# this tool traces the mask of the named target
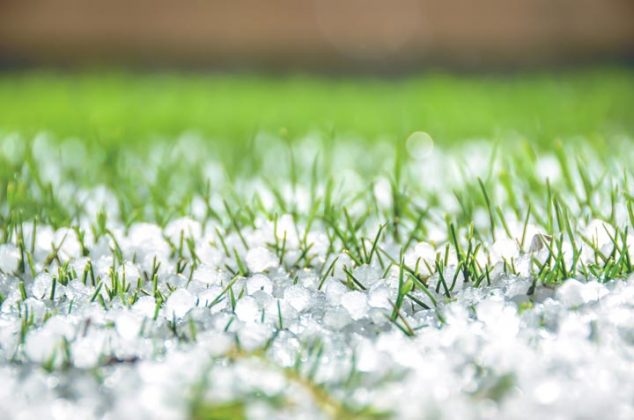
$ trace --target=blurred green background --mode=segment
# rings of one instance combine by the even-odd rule
[[[292,140],[315,131],[328,140],[356,135],[367,141],[381,139],[402,140],[415,130],[427,131],[438,144],[453,144],[457,141],[484,138],[507,142],[523,139],[546,148],[556,140],[573,141],[576,136],[586,136],[598,141],[617,135],[631,135],[634,129],[634,78],[631,70],[624,68],[601,68],[587,70],[497,75],[452,75],[432,73],[419,76],[394,79],[358,77],[218,75],[199,73],[113,73],[9,72],[0,75],[0,128],[4,131],[15,131],[31,136],[43,130],[57,138],[76,137],[102,144],[143,144],[158,137],[174,137],[190,129],[230,147],[248,144],[257,132],[264,131]]]

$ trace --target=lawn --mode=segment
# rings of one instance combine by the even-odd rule
[[[480,138],[497,141],[522,137],[534,144],[550,145],[554,139],[578,136],[601,136],[622,132],[630,133],[634,128],[634,81],[630,70],[615,68],[545,74],[521,74],[494,76],[432,74],[393,80],[345,77],[335,78],[301,76],[289,77],[239,76],[192,74],[162,74],[94,73],[74,75],[55,73],[4,74],[0,76],[0,112],[3,129],[33,134],[44,129],[60,137],[79,136],[84,141],[131,144],[157,136],[172,137],[193,129],[227,147],[247,142],[260,130],[276,133],[284,131],[284,137],[293,138],[301,136],[312,130],[319,130],[327,136],[355,135],[366,141],[382,138],[392,141],[402,139],[417,130],[427,131],[441,145],[457,144],[467,139]]]
[[[633,183],[634,77],[629,69],[600,69],[552,74],[476,75],[426,75],[395,80],[310,77],[267,77],[188,74],[4,74],[0,76],[0,376],[0,406],[14,417],[110,418],[521,418],[542,416],[632,418],[634,389],[632,281],[634,250],[634,187]]]

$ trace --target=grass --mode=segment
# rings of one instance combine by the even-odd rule
[[[0,74],[0,110],[2,129],[30,134],[46,130],[60,137],[78,136],[84,141],[130,145],[144,142],[154,136],[173,137],[193,129],[218,142],[215,147],[245,146],[256,133],[263,130],[292,139],[318,129],[327,137],[356,136],[366,141],[385,138],[393,142],[417,130],[427,131],[439,144],[448,145],[475,137],[498,140],[523,138],[546,147],[556,138],[591,136],[596,141],[609,134],[632,131],[634,127],[634,79],[630,70],[616,68],[563,72],[556,74],[521,74],[496,77],[431,74],[425,76],[394,80],[348,78],[332,79],[302,76],[288,78],[191,74],[187,75],[169,74],[138,75],[122,73],[93,73],[74,75],[55,73]]]
[[[487,179],[464,174],[452,191],[434,191],[415,180],[416,161],[394,159],[396,174],[385,170],[373,175],[390,177],[390,206],[379,203],[372,177],[352,194],[338,188],[337,168],[324,163],[295,179],[293,165],[271,186],[247,195],[236,186],[242,178],[211,186],[204,178],[204,152],[196,161],[185,164],[172,156],[152,163],[141,158],[126,160],[130,155],[122,153],[120,160],[97,162],[89,169],[82,164],[80,170],[61,159],[61,179],[85,178],[105,182],[113,195],[117,207],[102,210],[90,223],[90,232],[95,238],[106,237],[113,241],[113,277],[95,286],[106,291],[110,300],[134,289],[115,273],[124,260],[121,250],[106,221],[116,217],[107,213],[117,211],[125,228],[146,220],[164,226],[176,218],[190,215],[193,200],[202,198],[205,205],[202,222],[213,225],[220,242],[214,244],[230,262],[224,266],[234,277],[251,275],[242,253],[249,250],[246,234],[255,229],[260,218],[273,222],[275,237],[268,245],[280,263],[292,272],[316,266],[307,235],[316,229],[325,231],[328,239],[327,263],[321,267],[320,285],[333,273],[335,261],[342,251],[352,264],[344,270],[347,286],[354,291],[367,289],[350,270],[355,267],[372,264],[375,259],[384,271],[396,266],[399,270],[399,292],[391,319],[395,322],[405,297],[416,287],[427,293],[428,279],[435,272],[439,277],[434,289],[449,298],[460,272],[467,283],[488,284],[495,267],[479,256],[499,239],[511,239],[522,253],[532,245],[526,237],[527,226],[538,226],[542,233],[540,245],[547,253],[545,259],[531,261],[534,282],[552,284],[573,276],[593,277],[604,281],[633,272],[627,234],[634,229],[634,198],[631,187],[631,168],[620,160],[593,157],[594,148],[586,146],[584,151],[561,145],[554,158],[563,175],[559,181],[542,180],[536,170],[538,155],[526,142],[524,151],[517,153],[512,149],[500,152],[504,160],[488,159]],[[81,240],[86,234],[84,205],[74,194],[63,199],[60,184],[48,181],[42,165],[27,147],[22,161],[6,161],[0,200],[4,203],[0,231],[3,242],[15,241],[21,251],[20,267],[24,273],[34,273],[32,244],[28,246],[23,233],[26,223],[36,235],[39,223],[71,228]],[[429,241],[428,232],[441,229],[441,240],[430,241],[441,250],[433,262],[419,261],[411,267],[384,249],[390,243],[399,245],[403,253],[414,243]],[[177,272],[191,275],[199,262],[195,252],[195,238],[182,235],[177,242],[167,240],[178,263]],[[616,230],[608,232],[612,245],[609,252],[600,249],[593,238],[584,235],[579,229],[594,219],[605,221]],[[318,185],[307,190],[306,202],[301,210],[296,193],[286,194],[276,189],[288,185],[293,189],[306,186],[310,179]],[[287,259],[287,236],[292,233],[299,238],[299,254],[291,263]],[[45,267],[62,264],[58,253],[63,244],[63,238],[45,259]],[[154,284],[152,293],[163,302],[156,281],[159,266],[158,262],[145,279]],[[293,228],[280,233],[277,222],[282,214],[289,215]],[[590,248],[595,256],[591,263],[581,261],[581,247]],[[66,284],[71,276],[63,265],[58,270],[60,284]],[[504,262],[503,271],[516,275],[515,261]],[[458,206],[453,210],[446,209],[443,204],[451,195]],[[238,239],[241,250],[224,242],[232,234]],[[513,177],[503,184],[498,184],[499,174],[512,173]],[[453,255],[456,269],[448,276],[449,255]],[[486,214],[486,223],[474,224],[478,214]],[[564,254],[564,244],[571,247],[572,259]],[[260,159],[269,161],[276,153],[267,152]],[[271,194],[271,203],[264,205],[262,196]],[[627,157],[627,146],[622,144],[622,154]],[[618,209],[628,214],[617,219]],[[88,281],[88,273],[83,273],[84,283]],[[495,200],[489,191],[497,190]],[[81,244],[84,255],[89,251]]]
[[[528,251],[527,225],[534,224],[543,230],[541,245],[548,251],[545,258],[530,261],[534,283],[553,284],[574,276],[593,277],[604,281],[633,272],[627,237],[634,227],[631,166],[613,158],[610,143],[625,148],[608,133],[630,134],[634,110],[631,73],[623,70],[605,70],[547,77],[543,75],[497,79],[436,76],[400,81],[295,79],[289,81],[237,77],[156,75],[145,78],[129,75],[82,75],[78,77],[43,74],[1,77],[0,102],[4,130],[17,130],[21,137],[5,138],[0,173],[0,232],[3,242],[15,241],[21,250],[21,271],[34,273],[33,250],[27,248],[23,235],[24,223],[32,224],[36,233],[38,223],[72,227],[81,239],[86,234],[77,224],[85,209],[76,196],[62,197],[60,184],[69,181],[84,189],[104,184],[113,194],[123,226],[150,220],[162,226],[177,217],[189,215],[194,198],[205,202],[204,221],[215,224],[219,248],[232,263],[224,266],[233,276],[249,276],[249,271],[237,248],[229,248],[222,238],[236,234],[245,250],[250,249],[243,232],[256,228],[256,219],[264,217],[275,224],[275,241],[269,245],[281,264],[286,264],[287,230],[280,237],[277,226],[279,215],[290,214],[300,242],[299,256],[286,268],[292,271],[315,266],[307,233],[317,226],[328,235],[327,263],[320,270],[320,287],[333,272],[341,250],[352,263],[344,271],[350,289],[366,290],[351,269],[378,261],[382,269],[399,268],[399,290],[390,319],[396,324],[406,299],[424,307],[437,303],[429,290],[428,279],[436,273],[435,293],[450,297],[460,273],[466,283],[489,284],[495,267],[480,256],[499,237],[515,240],[520,251]],[[530,141],[511,135],[499,137],[489,156],[484,179],[463,172],[459,184],[450,191],[431,191],[411,175],[417,163],[409,158],[401,134],[414,127],[422,127],[457,145],[464,136],[524,131]],[[331,128],[366,136],[359,142],[371,142],[387,131],[396,139],[387,155],[369,151],[366,164],[351,164],[368,181],[350,197],[338,191],[336,151],[329,154],[324,147],[311,161],[298,162],[295,156],[304,146],[288,133],[302,133],[329,123]],[[431,229],[445,230],[435,261],[418,261],[411,267],[382,249],[388,239],[407,251],[413,243],[425,240]],[[162,151],[157,162],[147,159],[150,134],[174,135],[190,127],[234,142],[184,144],[175,148],[164,141],[151,144]],[[593,219],[601,219],[613,226],[611,252],[605,252],[579,231],[579,221],[586,223]],[[198,263],[193,238],[181,237],[179,243],[170,243],[181,273],[192,273]],[[116,276],[105,282],[90,275],[96,299],[124,297],[135,288]],[[235,185],[248,170],[249,179],[277,179],[266,184],[273,204],[264,205],[261,191],[247,196]],[[114,235],[106,226],[111,215],[101,212],[90,228],[95,237],[107,236],[115,242],[113,271],[124,261]],[[205,176],[205,165],[228,150],[236,160],[224,161],[222,168],[229,178],[213,186]],[[541,153],[552,153],[563,176],[557,181],[541,179],[536,166]],[[250,130],[280,128],[289,128],[278,141],[258,143],[245,135]],[[383,176],[390,180],[390,207],[382,206],[373,192],[375,176]],[[52,181],[43,162],[50,159],[59,161],[59,181]],[[267,171],[265,166],[281,152],[287,158],[278,173]],[[161,302],[166,300],[157,289],[157,267],[145,277],[154,284],[152,293]],[[295,194],[297,186],[306,188],[308,202],[301,211]],[[39,127],[54,134],[31,142],[26,136]],[[59,264],[59,244],[54,246],[44,265]],[[577,133],[586,135],[574,144],[552,139]],[[627,209],[630,223],[616,223],[616,208]],[[590,264],[581,260],[581,249],[590,248],[596,257]],[[447,195],[453,195],[458,208],[452,212],[443,207]],[[83,135],[82,143],[57,143],[64,136]],[[431,304],[412,297],[417,288],[431,298]],[[515,260],[504,261],[503,272],[516,273]],[[476,227],[474,221],[478,214],[486,214],[488,223]],[[60,271],[59,282],[64,285],[72,275]],[[455,271],[448,270],[449,255],[455,255]],[[521,239],[508,225],[521,226]],[[281,189],[291,186],[291,197]],[[572,258],[563,252],[570,245]],[[232,175],[235,165],[243,170]]]
[[[629,71],[611,69],[549,76],[530,75],[495,78],[434,75],[404,80],[331,80],[310,78],[278,79],[253,77],[99,74],[73,76],[45,74],[3,75],[0,79],[0,129],[7,133],[0,141],[0,244],[13,243],[20,253],[15,285],[20,290],[19,306],[27,300],[27,287],[39,271],[48,271],[53,279],[48,301],[56,302],[56,289],[77,280],[93,290],[91,300],[106,309],[132,306],[142,295],[156,298],[154,321],[176,287],[161,280],[159,260],[134,283],[126,277],[124,251],[118,239],[137,223],[150,222],[166,229],[174,219],[193,216],[217,235],[207,244],[221,255],[220,270],[228,275],[220,293],[207,306],[229,301],[233,310],[246,293],[239,280],[253,274],[246,258],[252,235],[266,223],[273,225],[272,239],[264,245],[295,285],[307,271],[315,275],[320,291],[327,282],[340,281],[349,291],[368,291],[359,270],[373,266],[398,283],[386,318],[408,338],[419,333],[406,313],[417,307],[435,312],[440,325],[444,322],[441,306],[452,301],[462,283],[484,288],[501,276],[530,278],[529,309],[538,287],[555,287],[571,277],[606,281],[628,277],[634,270],[631,256],[634,207],[631,137],[634,126],[634,81]],[[344,395],[361,374],[352,369],[348,383],[320,384],[316,375],[323,349],[318,343],[302,343],[306,357],[282,372],[287,381],[304,389],[325,414],[335,418],[383,416],[369,407],[351,407],[333,395]],[[61,250],[68,235],[77,237],[81,257],[91,256],[85,237],[109,242],[113,264],[106,274],[96,274],[91,261],[78,273],[65,260]],[[163,234],[177,273],[189,283],[201,263],[194,235],[181,232],[177,239]],[[191,418],[244,418],[245,401],[206,402],[203,384],[191,406]],[[432,160],[419,159],[406,138],[417,129],[430,133],[439,149]],[[185,343],[196,342],[200,325],[195,320],[179,324],[175,317],[167,325],[173,339]],[[60,240],[54,240],[47,255],[35,255],[35,238],[48,228],[69,228]],[[475,393],[477,397],[499,399],[514,384],[512,376],[502,376]],[[267,346],[250,352],[242,349],[238,337],[224,363],[254,357],[266,364]],[[22,342],[37,324],[25,305],[20,313]],[[434,255],[409,259],[416,244],[427,243]],[[496,244],[518,250],[514,255],[496,258]],[[204,137],[173,138],[192,128]],[[284,322],[278,302],[277,333],[285,330]],[[64,369],[70,366],[68,343],[64,343]],[[302,136],[314,130],[319,140],[306,141]],[[593,234],[586,229],[594,221],[602,221]],[[232,331],[235,314],[228,321],[224,331]],[[466,139],[489,138],[475,146]],[[541,173],[555,166],[558,176]],[[315,233],[324,235],[321,251]],[[52,134],[32,137],[41,129]],[[52,358],[45,369],[56,369]],[[596,239],[606,233],[607,244]]]

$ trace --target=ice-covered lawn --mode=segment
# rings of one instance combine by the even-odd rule
[[[487,143],[470,143],[454,149],[439,149],[425,133],[413,133],[403,148],[346,142],[326,147],[314,136],[290,148],[276,139],[259,139],[240,173],[234,173],[195,136],[185,136],[174,147],[160,142],[146,150],[114,153],[75,141],[56,143],[41,135],[31,144],[16,136],[5,136],[0,152],[5,171],[0,208],[0,399],[1,415],[15,418],[309,418],[395,417],[400,418],[634,418],[634,284],[631,280],[634,239],[632,151],[627,139],[601,151],[581,143],[540,153],[523,146],[494,149]]]

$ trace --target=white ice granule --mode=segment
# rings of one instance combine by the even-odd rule
[[[35,279],[32,286],[31,291],[33,297],[40,299],[48,298],[51,293],[53,278],[49,273],[40,273]]]
[[[153,296],[141,296],[137,300],[132,307],[133,311],[141,316],[149,318],[153,318],[156,308],[156,302]]]
[[[284,291],[284,300],[297,311],[300,312],[308,306],[310,302],[311,296],[309,291],[303,287],[298,285],[293,285],[288,287]]]
[[[477,208],[474,212],[473,217],[473,221],[477,229],[487,230],[490,226],[490,218],[489,214],[487,210],[482,208]]]
[[[380,308],[390,310],[391,308],[390,299],[391,293],[390,289],[383,285],[379,285],[379,286],[372,288],[369,293],[368,304],[372,307],[376,308]]]
[[[559,383],[554,380],[550,379],[542,382],[537,385],[533,391],[534,397],[539,404],[549,405],[557,401],[559,397],[561,392],[561,388]]]
[[[392,189],[391,184],[389,180],[385,178],[380,178],[374,183],[373,190],[374,196],[380,208],[385,209],[392,207]]]
[[[266,314],[271,314],[277,320],[281,316],[283,325],[288,325],[292,323],[297,319],[298,315],[298,311],[285,299],[276,299],[271,301],[266,309]]]
[[[60,341],[60,337],[45,328],[40,330],[34,331],[27,336],[24,348],[25,353],[29,359],[35,362],[41,363],[45,362],[50,358],[54,356],[54,351],[59,347]]]
[[[366,316],[368,311],[367,302],[367,298],[365,294],[357,291],[353,291],[345,293],[341,297],[341,304],[348,312],[351,318],[356,321]]]
[[[271,330],[265,324],[252,322],[251,323],[243,324],[241,328],[236,332],[240,341],[241,346],[248,351],[254,350],[262,346],[271,335]]]
[[[84,273],[89,267],[88,265],[90,261],[90,258],[86,257],[81,257],[72,260],[71,265],[75,272],[78,276],[82,276]]]
[[[531,284],[529,280],[513,278],[511,280],[506,282],[507,285],[504,292],[506,298],[511,299],[522,296],[526,296],[530,288]]]
[[[430,244],[426,242],[421,242],[416,245],[412,251],[408,252],[405,256],[405,263],[410,267],[416,267],[418,263],[419,270],[423,272],[427,272],[427,265],[434,268],[434,264],[436,257],[436,251],[434,247]]]
[[[503,299],[492,298],[484,299],[479,302],[477,306],[477,313],[478,319],[487,324],[493,324],[499,321],[500,317],[503,313],[505,305]]]
[[[223,293],[223,288],[219,286],[211,286],[211,287],[204,289],[198,293],[199,306],[203,307],[208,306],[215,304],[211,309],[213,313],[214,312],[219,309],[223,308],[223,305],[219,305],[218,302],[222,301]]]
[[[345,270],[350,268],[354,266],[350,257],[347,253],[343,252],[337,256],[337,259],[334,265],[333,277],[339,279],[347,277]],[[329,260],[328,265],[331,264]]]
[[[177,289],[171,294],[167,300],[165,307],[167,319],[171,319],[173,316],[177,318],[181,318],[195,306],[196,302],[196,298],[188,291],[184,289]]]
[[[128,232],[126,252],[130,257],[135,256],[144,261],[144,265],[151,266],[145,271],[151,271],[152,260],[156,257],[160,261],[166,259],[170,252],[169,246],[163,237],[163,233],[159,227],[153,224],[147,223],[137,223],[132,226]]]
[[[277,319],[278,314],[277,313],[277,307],[273,308],[272,306],[276,300],[273,296],[261,290],[259,290],[249,296],[251,296],[255,299],[257,303],[260,308],[265,308],[274,309],[266,312]]]
[[[205,264],[200,264],[195,270],[192,277],[194,281],[199,282],[205,284],[218,284],[220,280],[220,276],[218,272],[213,268]]]
[[[31,331],[27,334],[24,349],[26,356],[34,362],[43,363],[53,359],[56,363],[60,361],[63,355],[61,346],[63,338],[71,339],[75,333],[70,319],[67,319],[60,315],[52,316],[40,329]]]
[[[14,273],[18,269],[20,258],[20,253],[18,248],[11,244],[2,244],[0,247],[0,271],[6,273]]]
[[[185,288],[189,282],[188,278],[186,277],[182,274],[175,273],[167,276],[164,280],[167,285],[172,288]]]
[[[560,180],[561,174],[561,170],[560,163],[556,156],[550,155],[544,155],[537,159],[535,171],[538,178],[544,182],[547,180],[551,183],[555,183]]]
[[[161,277],[166,276],[172,274],[175,270],[175,264],[171,262],[169,258],[165,255],[155,254],[150,253],[141,258],[140,264],[141,270],[147,273],[153,273],[156,268],[157,270],[157,274]]]
[[[31,297],[29,297],[24,301],[22,309],[24,313],[23,316],[26,316],[28,310],[28,315],[33,317],[34,320],[42,320],[46,312],[46,307],[45,303],[41,300]]]
[[[279,365],[283,367],[290,367],[295,363],[298,352],[301,348],[301,343],[293,334],[287,331],[283,331],[278,334],[278,337],[273,344],[270,351],[271,358]]]
[[[4,319],[0,319],[0,351],[5,352],[12,352],[16,350],[20,344],[21,339],[20,334],[21,326],[14,322]],[[0,368],[0,376],[6,377],[6,371],[3,376],[2,372],[7,368]],[[0,395],[3,393],[0,391]],[[0,400],[2,399],[0,396]]]
[[[598,282],[595,280],[586,283],[584,289],[584,298],[586,302],[590,302],[598,300],[602,298],[608,294],[608,290],[605,285]]]
[[[591,328],[587,319],[573,312],[571,312],[560,320],[558,327],[558,335],[562,338],[569,338],[584,339],[588,338],[591,332]]]
[[[58,251],[57,256],[63,260],[67,260],[80,257],[81,253],[81,245],[75,231],[69,228],[60,228],[55,232],[53,242],[54,240],[55,247]]]
[[[364,340],[357,346],[357,354],[356,367],[359,371],[364,372],[371,372],[376,370],[379,368],[380,358],[380,354],[375,347],[373,343],[368,340]]]
[[[281,242],[286,236],[286,241],[287,247],[291,248],[295,248],[298,244],[298,240],[295,222],[292,215],[288,214],[283,214],[277,221],[277,227],[276,232],[277,240]],[[276,226],[272,226],[273,228]]]
[[[172,220],[165,228],[165,233],[170,240],[175,244],[180,244],[181,236],[183,241],[187,240],[189,238],[198,238],[201,234],[202,228],[199,222],[187,217]]]
[[[613,238],[615,237],[614,227],[613,227],[608,223],[602,220],[597,219],[593,219],[587,226],[584,233],[585,235],[592,243],[600,248],[611,243]]]
[[[325,290],[327,298],[334,304],[338,304],[340,301],[342,295],[348,290],[347,287],[338,281],[331,281],[326,284]]]
[[[574,307],[598,300],[607,294],[608,291],[605,286],[595,281],[583,283],[575,279],[568,279],[557,289],[556,296],[562,304],[568,307]]]
[[[108,340],[106,334],[98,330],[92,329],[88,331],[86,335],[82,335],[72,342],[71,346],[71,350],[73,358],[73,365],[79,368],[91,368],[96,366],[102,354],[105,344]]]
[[[100,213],[105,215],[108,220],[119,215],[119,208],[118,201],[114,193],[101,184],[89,190],[85,190],[83,189],[78,192],[77,200],[82,204],[85,211],[90,217],[96,219]]]
[[[247,252],[246,259],[247,266],[250,271],[256,273],[262,272],[274,267],[278,266],[278,261],[274,254],[266,248],[262,247],[257,247],[251,249]]]
[[[127,312],[127,311],[119,314],[116,319],[115,324],[115,328],[120,337],[125,340],[132,340],[137,337],[140,331],[142,324],[143,319],[138,315],[132,312]]]
[[[222,260],[224,256],[224,252],[214,246],[212,237],[207,237],[200,241],[196,241],[196,254],[202,263],[210,267],[218,267]]]
[[[208,208],[207,202],[203,198],[199,196],[194,196],[192,199],[190,207],[191,207],[191,213],[194,218],[198,220],[201,220],[205,218],[207,214]]]
[[[126,282],[136,285],[139,279],[143,279],[141,272],[136,264],[129,262],[127,262],[118,268],[118,274],[123,281],[124,277]]]
[[[259,320],[261,316],[261,312],[255,299],[249,296],[245,296],[236,303],[235,312],[238,319],[244,322],[249,323],[255,322]]]
[[[270,295],[273,289],[273,285],[270,279],[264,275],[260,274],[257,274],[252,276],[246,280],[247,293],[251,295],[257,292],[257,291],[261,291]]]
[[[337,307],[329,308],[324,315],[324,324],[331,329],[336,331],[341,329],[348,325],[352,320],[347,310],[343,308]]]
[[[250,363],[246,363],[236,369],[239,383],[243,384],[248,389],[261,389],[271,393],[280,393],[287,385],[287,380],[283,373],[278,371],[272,370],[265,365],[255,362]]]
[[[494,261],[506,261],[510,263],[512,259],[517,258],[519,254],[519,249],[518,245],[516,241],[505,236],[497,239],[493,244],[491,248],[491,256]]]

